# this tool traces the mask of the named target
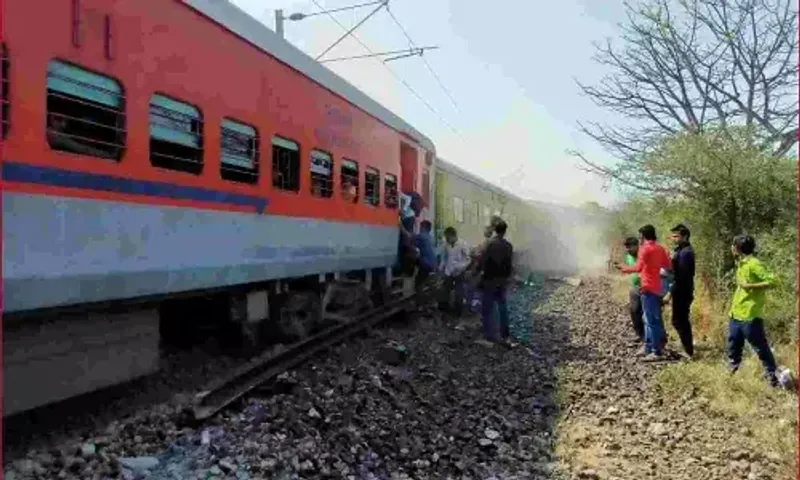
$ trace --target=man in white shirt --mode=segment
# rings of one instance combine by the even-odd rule
[[[451,294],[455,291],[454,313],[459,316],[463,313],[464,297],[464,283],[465,273],[471,262],[469,246],[463,241],[458,239],[457,231],[452,227],[447,227],[444,232],[445,242],[442,247],[440,255],[441,259],[439,270],[444,276],[444,287],[442,293],[443,297],[439,306],[446,310],[449,306]]]

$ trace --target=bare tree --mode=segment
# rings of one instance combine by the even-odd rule
[[[784,156],[796,145],[798,132],[797,63],[798,14],[796,0],[647,0],[645,4],[636,5],[626,4],[627,19],[619,48],[609,40],[597,46],[596,61],[612,71],[598,85],[590,86],[579,83],[580,89],[598,105],[619,114],[625,122],[617,125],[579,123],[580,129],[601,144],[615,157],[622,161],[610,168],[591,161],[579,152],[570,152],[579,158],[584,169],[641,190],[668,192],[680,191],[682,181],[668,178],[655,178],[641,167],[648,153],[663,137],[682,132],[702,132],[710,127],[724,131],[730,128],[751,127],[754,141],[776,158]]]

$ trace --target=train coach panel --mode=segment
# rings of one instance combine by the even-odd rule
[[[476,245],[484,240],[484,227],[489,224],[492,215],[501,215],[509,225],[508,238],[513,242],[519,235],[520,221],[525,218],[526,210],[522,201],[483,181],[440,159],[436,169],[436,178],[437,232],[440,236],[444,228],[451,226],[457,229],[460,237],[472,245]]]
[[[434,147],[412,128],[227,2],[190,1],[191,6],[171,0],[82,0],[78,2],[35,0],[6,1],[8,66],[10,119],[2,171],[5,188],[3,206],[5,308],[15,311],[224,286],[335,271],[375,268],[393,264],[397,241],[396,185],[400,176],[401,143],[411,142],[422,157]]]

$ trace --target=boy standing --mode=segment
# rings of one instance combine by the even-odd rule
[[[445,242],[442,249],[440,269],[444,276],[444,287],[442,292],[443,296],[447,300],[440,303],[440,307],[445,307],[449,305],[451,293],[455,290],[455,304],[454,306],[455,314],[459,316],[463,313],[464,295],[464,278],[465,272],[471,261],[470,256],[469,248],[466,243],[459,239],[455,228],[451,227],[447,227],[444,232]]]
[[[692,327],[690,319],[691,306],[693,299],[695,268],[695,257],[693,248],[690,242],[690,231],[685,225],[679,224],[671,230],[672,241],[675,245],[675,250],[672,259],[672,270],[674,274],[674,280],[665,301],[671,297],[672,303],[672,324],[678,334],[685,353],[690,359],[694,354]]]
[[[767,289],[774,285],[774,277],[754,255],[756,243],[754,238],[748,235],[741,235],[734,238],[731,250],[737,262],[736,279],[736,290],[733,297],[730,313],[728,345],[731,372],[734,373],[739,369],[745,340],[749,343],[758,356],[766,371],[766,377],[772,386],[777,386],[776,369],[776,362],[767,340],[764,326],[763,315]]]
[[[642,352],[645,356],[645,361],[657,361],[662,359],[665,335],[662,317],[662,290],[661,269],[671,270],[671,260],[664,247],[656,243],[657,238],[655,227],[651,225],[646,225],[639,229],[640,237],[640,245],[636,266],[616,266],[624,273],[639,273],[641,277],[641,298],[645,323],[645,345]]]
[[[633,328],[636,335],[640,343],[643,344],[645,339],[645,331],[643,317],[643,313],[640,290],[641,288],[641,280],[638,273],[634,273],[630,275],[631,285],[631,289],[629,295],[629,310]],[[625,264],[631,267],[636,265],[639,247],[639,242],[637,238],[633,237],[628,237],[625,241],[624,245],[627,252],[625,256]]]
[[[513,246],[504,238],[507,230],[507,224],[502,220],[498,220],[494,228],[496,236],[488,243],[484,252],[480,258],[480,270],[482,274],[481,284],[482,292],[482,320],[484,336],[490,341],[510,344],[510,325],[508,309],[506,299],[506,290],[513,271]],[[499,319],[499,333],[493,317],[495,303],[498,307]]]

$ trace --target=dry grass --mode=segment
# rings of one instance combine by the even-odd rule
[[[720,353],[701,346],[696,361],[667,366],[658,375],[658,387],[666,397],[677,399],[687,395],[697,395],[706,399],[710,410],[730,422],[734,422],[747,431],[752,449],[766,456],[772,452],[778,455],[787,478],[795,478],[797,470],[797,397],[794,393],[769,387],[763,377],[763,368],[754,354],[747,357],[740,371],[735,375],[730,375]],[[780,364],[788,366],[795,372],[797,371],[797,352],[795,348],[782,347],[775,350]]]
[[[706,292],[701,290],[697,294],[692,310],[692,321],[695,338],[695,361],[666,366],[659,374],[657,384],[660,391],[668,398],[676,401],[688,394],[702,396],[708,400],[709,408],[717,414],[749,431],[753,450],[765,455],[773,452],[779,456],[787,478],[796,478],[798,466],[797,447],[798,399],[796,393],[773,389],[764,381],[762,365],[747,346],[746,359],[740,371],[732,377],[728,372],[725,361],[725,345],[727,325],[726,306],[714,303]],[[796,345],[772,345],[779,365],[786,366],[797,375],[798,369],[798,353]],[[612,294],[615,301],[625,305],[628,300],[629,283],[626,278],[614,276]],[[671,313],[668,306],[663,314],[672,344],[678,344],[678,336],[670,324]]]

